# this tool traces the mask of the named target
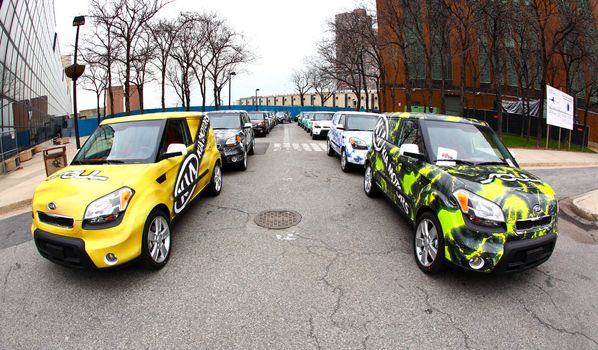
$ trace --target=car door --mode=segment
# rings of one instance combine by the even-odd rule
[[[391,157],[393,165],[397,172],[397,176],[400,186],[396,188],[397,192],[397,204],[411,218],[417,205],[417,198],[422,186],[427,179],[423,176],[419,176],[419,170],[424,163],[424,161],[414,157],[406,155],[400,155],[399,151],[401,146],[405,144],[414,144],[418,146],[420,154],[425,155],[426,153],[421,127],[418,120],[410,119],[404,119],[399,127],[398,132],[395,139],[391,140],[393,150],[392,151],[393,156]],[[393,137],[391,132],[391,138]]]
[[[188,147],[192,145],[192,140],[187,123],[185,119],[169,119],[166,123],[163,134],[160,149],[158,155],[159,159],[166,153],[170,144],[183,144]],[[174,189],[176,180],[182,163],[185,156],[182,155],[158,161],[162,170],[162,174],[156,181],[164,186],[167,190],[173,196],[172,201],[174,204]]]

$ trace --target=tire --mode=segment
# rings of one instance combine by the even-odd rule
[[[244,155],[243,161],[238,164],[238,169],[242,171],[246,171],[248,166],[247,167],[248,157],[248,152],[246,151],[244,151],[243,157]]]
[[[375,183],[373,170],[371,164],[366,162],[366,166],[364,176],[364,191],[367,196],[371,198],[377,197],[379,195],[379,191],[380,191],[377,184]]]
[[[327,155],[333,157],[331,156],[335,156],[335,152],[331,145],[330,140],[331,139],[327,138]]]
[[[212,172],[212,178],[209,185],[208,184],[207,192],[209,195],[215,197],[219,195],[222,189],[222,169],[220,163],[217,162],[214,167],[213,171]]]
[[[315,134],[314,135],[312,131],[311,136],[312,140],[316,140],[317,136]]]
[[[417,265],[425,274],[433,274],[441,272],[444,268],[444,241],[442,228],[436,216],[430,212],[426,212],[418,218],[413,242],[414,256]]]
[[[248,154],[250,155],[254,155],[254,153],[255,141],[252,141],[250,150],[249,150]]]
[[[156,209],[150,213],[146,221],[142,237],[142,251],[141,255],[143,267],[153,270],[158,270],[164,267],[167,263],[170,257],[172,250],[172,244],[170,222],[168,215],[162,210]],[[159,232],[157,237],[155,232]]]
[[[351,164],[348,162],[346,154],[344,147],[342,150],[341,148],[341,170],[346,173],[351,171]]]

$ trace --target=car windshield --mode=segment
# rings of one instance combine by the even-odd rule
[[[265,119],[264,114],[262,113],[249,113],[250,120],[256,121],[260,121]]]
[[[506,148],[496,135],[489,127],[475,124],[458,123],[439,121],[426,121],[424,129],[426,133],[431,146],[430,155],[432,161],[435,161],[441,165],[453,160],[457,160],[463,163],[471,163],[475,165],[492,165],[507,164],[512,166],[514,164]]]
[[[334,114],[335,113],[317,113],[319,114],[315,114],[315,119],[313,120],[320,121],[332,120]]]
[[[239,114],[233,113],[210,113],[209,116],[211,125],[213,129],[238,129],[241,127]]]
[[[104,125],[97,128],[77,154],[73,161],[73,165],[86,164],[137,164],[154,163],[161,139],[164,120],[150,120],[148,121],[143,121],[116,123]]]
[[[372,115],[349,115],[347,118],[347,130],[356,131],[372,131],[374,128],[378,119],[378,116]]]

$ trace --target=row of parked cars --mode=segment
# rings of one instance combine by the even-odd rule
[[[290,122],[290,114],[286,112],[255,111],[249,112],[241,110],[229,111],[208,112],[216,140],[218,149],[220,151],[224,165],[234,167],[243,171],[247,169],[248,156],[254,154],[255,142],[255,136],[261,136],[266,137],[277,124],[281,123]]]
[[[353,168],[359,167],[364,170],[363,187],[368,198],[382,195],[388,199],[414,228],[413,252],[418,268],[427,273],[437,273],[447,265],[478,272],[517,272],[537,266],[548,260],[554,249],[558,234],[558,205],[554,190],[539,178],[519,167],[513,155],[485,122],[466,118],[430,114],[404,113],[377,114],[358,112],[305,112],[298,116],[298,124],[310,134],[325,137],[329,156],[340,156],[341,169],[346,172]]]

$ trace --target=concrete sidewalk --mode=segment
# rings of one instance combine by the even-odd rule
[[[580,197],[573,199],[572,204],[573,209],[575,213],[585,219],[592,221],[598,222],[598,190],[596,191],[590,192]]]
[[[34,155],[32,159],[25,162],[21,162],[19,169],[0,176],[0,217],[5,216],[11,213],[21,211],[25,209],[29,210],[34,191],[39,184],[46,178],[45,167],[43,160],[43,153],[39,153]],[[66,144],[67,162],[71,161],[77,151],[74,137],[70,139],[70,143]],[[43,147],[53,146],[50,142],[46,142]],[[80,143],[83,143],[86,138],[82,138]]]
[[[43,156],[40,152],[30,160],[21,164],[21,169],[0,176],[0,218],[14,215],[30,209],[32,196],[38,184],[46,178]],[[528,149],[511,149],[520,166],[527,169],[552,168],[598,167],[598,154],[560,151],[552,151]],[[598,213],[598,191],[589,194],[584,198],[577,201],[579,205],[578,213]],[[71,141],[67,146],[67,159],[69,163],[76,153],[75,139],[71,137]],[[592,218],[591,214],[586,214],[584,218]],[[85,138],[81,140],[82,144]]]

